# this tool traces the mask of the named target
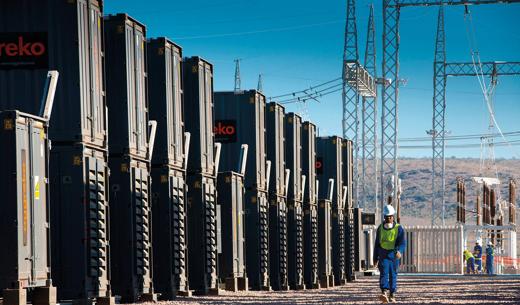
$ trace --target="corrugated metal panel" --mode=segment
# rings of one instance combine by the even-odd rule
[[[122,157],[110,157],[109,162],[111,173],[111,187],[110,208],[111,222],[110,227],[112,236],[118,236],[111,240],[112,261],[111,259],[112,275],[111,286],[115,294],[122,297],[121,302],[135,302],[140,299],[143,294],[153,293],[152,282],[152,271],[151,214],[150,193],[151,181],[149,173],[150,167],[148,162],[143,162],[128,156]]]
[[[161,294],[161,298],[166,299],[172,299],[180,292],[187,292],[188,288],[187,269],[187,260],[186,207],[185,198],[186,192],[185,173],[167,166],[152,168],[152,178],[154,182],[153,191],[152,217],[153,221],[152,225],[153,231],[153,277],[154,289]]]
[[[188,251],[188,255],[189,269],[188,267],[190,288],[199,293],[207,294],[218,289],[217,266],[217,240],[216,201],[217,197],[216,180],[213,176],[207,176],[199,174],[190,174],[187,176],[188,186],[188,198],[187,202],[188,208],[188,242],[189,246]]]
[[[0,229],[1,235],[0,242],[5,249],[0,253],[0,288],[19,288],[45,286],[50,275],[48,263],[49,221],[47,214],[49,206],[47,172],[48,151],[47,128],[43,120],[17,111],[0,112],[0,143],[2,147],[2,175],[0,175],[0,185],[4,202],[0,206]]]
[[[235,172],[225,172],[218,174],[217,187],[219,198],[219,204],[221,212],[219,221],[223,238],[221,239],[222,243],[222,252],[219,256],[219,277],[226,285],[226,289],[234,291],[247,289],[247,278],[245,266],[245,228],[244,205],[244,195],[243,176]]]
[[[107,296],[109,292],[110,268],[109,239],[109,208],[108,201],[109,181],[108,158],[106,152],[88,148],[84,145],[79,144],[68,146],[54,146],[51,152],[51,196],[53,208],[51,210],[53,281],[59,287],[58,292],[59,299],[92,299]]]
[[[213,65],[199,57],[191,57],[184,60],[183,68],[185,112],[186,120],[186,131],[191,132],[191,141],[190,156],[188,159],[188,172],[198,172],[211,175],[214,171],[214,152],[213,119]]]
[[[266,191],[266,156],[265,133],[265,96],[255,90],[249,90],[237,95],[233,92],[215,92],[215,133],[216,141],[222,143],[222,149],[219,168],[223,171],[237,171],[242,144],[246,144],[250,147],[246,164],[245,184],[246,188],[256,188],[263,191]],[[234,127],[234,132],[230,135],[226,133],[223,138],[219,132],[228,126]],[[229,140],[224,141],[219,139],[225,138]],[[230,134],[232,129],[228,129]],[[236,137],[231,137],[234,133]]]
[[[125,14],[119,14],[105,17],[106,56],[107,72],[107,99],[109,114],[109,131],[110,154],[115,155],[127,154],[137,157],[146,158],[148,148],[148,125],[147,79],[146,58],[146,29],[144,25]]]
[[[174,166],[175,168],[182,169],[184,158],[184,154],[183,150],[184,144],[184,123],[182,71],[182,49],[177,45],[171,41],[165,38],[156,38],[148,41],[147,50],[149,95],[150,119],[156,120],[158,125],[153,154],[152,164]]]
[[[16,38],[29,42],[47,44],[46,52],[39,56],[48,56],[47,64],[35,69],[25,66],[10,67],[0,65],[0,109],[18,109],[33,114],[38,115],[47,70],[58,70],[61,76],[57,86],[50,130],[50,138],[55,142],[83,142],[103,148],[106,146],[106,107],[104,90],[105,86],[104,78],[102,0],[83,0],[71,1],[51,0],[39,1],[23,0],[11,1],[0,1],[0,32],[8,32],[20,34]],[[42,33],[41,41],[29,40],[30,33]]]

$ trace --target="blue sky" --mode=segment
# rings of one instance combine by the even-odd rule
[[[185,56],[202,56],[215,64],[215,91],[232,90],[234,85],[234,58],[241,58],[242,89],[256,88],[259,73],[263,74],[264,94],[271,96],[298,91],[340,76],[343,47],[346,1],[323,0],[318,2],[306,0],[264,1],[214,0],[169,1],[159,0],[129,0],[125,1],[105,0],[105,14],[125,12],[147,25],[148,37],[167,36],[181,45]],[[399,138],[426,137],[425,130],[431,130],[433,57],[438,8],[408,7],[401,10],[400,35],[401,39],[400,74],[408,83],[400,89],[399,110]],[[481,61],[520,61],[520,4],[470,6]],[[454,135],[487,133],[488,115],[477,78],[449,78],[447,93],[447,129]],[[497,121],[504,132],[520,130],[520,77],[500,77],[495,100]],[[464,18],[464,7],[446,7],[447,61],[472,61]],[[320,98],[320,103],[308,102],[306,108],[309,119],[319,125],[321,135],[341,134],[341,94],[337,93]],[[362,59],[364,53],[369,6],[373,2],[357,0],[357,11],[359,52]],[[375,8],[378,61],[378,73],[381,73],[382,47],[382,0],[374,2]],[[480,148],[466,149],[447,149],[446,156],[479,157]],[[496,157],[520,158],[520,146],[496,148]],[[402,149],[398,155],[414,157],[431,157],[431,149]],[[302,105],[286,105],[287,111],[302,111]],[[478,140],[457,143],[478,143]],[[417,145],[404,142],[400,145]],[[520,139],[511,137],[512,141]]]

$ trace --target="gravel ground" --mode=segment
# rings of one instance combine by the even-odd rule
[[[432,277],[400,276],[398,284],[398,291],[397,295],[399,304],[472,304],[476,305],[487,304],[520,304],[520,277],[505,278],[497,277]],[[224,292],[218,296],[199,296],[188,298],[179,298],[175,301],[159,302],[158,305],[185,305],[208,304],[288,304],[380,304],[377,298],[379,291],[377,277],[359,278],[356,282],[343,286],[319,290],[314,290],[279,292],[262,292],[254,291],[234,293],[230,292]]]

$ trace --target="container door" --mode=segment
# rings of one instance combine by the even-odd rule
[[[39,128],[35,126],[31,126],[30,133],[31,168],[32,192],[32,202],[30,219],[31,225],[32,250],[33,266],[33,275],[32,280],[36,281],[40,280],[44,281],[47,277],[48,261],[47,257],[48,253],[47,240],[48,236],[47,209],[47,186],[46,163],[46,153],[45,140],[46,136],[43,127]]]
[[[18,200],[17,219],[19,220],[18,231],[18,267],[19,279],[30,281],[32,278],[32,237],[31,230],[32,198],[31,165],[30,161],[31,153],[29,150],[29,141],[28,137],[29,133],[25,124],[17,124],[16,133],[16,142],[19,148],[16,152],[19,156],[16,158],[19,160],[17,166],[18,196]]]
[[[251,102],[255,103],[254,107],[256,107],[255,115],[256,115],[255,119],[258,124],[256,130],[257,134],[256,139],[256,159],[258,171],[257,174],[257,182],[260,186],[261,189],[265,190],[267,186],[265,176],[266,171],[266,167],[265,160],[266,162],[265,139],[265,101],[262,95],[256,94],[255,96],[251,97],[252,101]],[[271,169],[272,172],[275,169]]]
[[[88,141],[93,140],[93,124],[94,120],[93,105],[96,93],[94,91],[96,84],[94,83],[96,80],[94,74],[95,68],[93,47],[95,47],[92,43],[92,26],[91,22],[92,14],[90,5],[85,1],[78,1],[77,14],[78,19],[77,20],[79,29],[78,34],[79,66],[79,79],[82,83],[79,86],[80,90],[81,114],[81,131],[82,135],[88,137]]]
[[[107,181],[107,166],[104,161],[96,158],[87,157],[85,162],[88,179],[88,183],[87,188],[89,213],[87,214],[88,220],[88,229],[87,233],[89,254],[88,267],[88,276],[95,278],[101,295],[103,291],[106,291],[108,283],[108,256],[107,249],[108,243],[107,224],[107,214],[108,208],[106,195]]]
[[[175,164],[181,166],[183,162],[184,158],[184,118],[183,113],[184,113],[182,96],[183,92],[182,84],[181,79],[182,81],[182,57],[179,49],[175,49],[173,65],[174,72],[173,74],[174,78],[173,80],[174,88],[173,86],[174,94],[174,109],[174,120],[173,124],[174,128],[174,144]]]
[[[166,71],[167,103],[167,123],[170,130],[168,133],[168,155],[175,165],[181,166],[183,161],[183,110],[181,84],[181,56],[179,50],[170,44],[170,48],[165,48]]]
[[[135,91],[136,99],[136,117],[137,149],[137,153],[141,156],[146,156],[147,152],[148,132],[148,126],[147,128],[148,120],[147,98],[146,77],[146,62],[145,45],[146,41],[144,33],[141,28],[135,27],[134,37],[135,43],[135,63],[136,93]]]
[[[89,1],[89,18],[88,22],[89,26],[90,58],[90,65],[91,69],[90,74],[91,110],[91,128],[90,133],[94,142],[101,144],[105,143],[106,131],[106,127],[105,114],[106,110],[104,80],[104,64],[102,52],[103,48],[103,30],[102,15],[99,6],[94,5],[92,1]]]
[[[129,148],[130,152],[135,152],[137,148],[138,137],[137,114],[138,108],[136,98],[137,87],[136,74],[137,69],[135,56],[136,52],[135,48],[137,43],[135,38],[134,29],[130,24],[126,24],[125,31],[126,43],[126,47],[125,49],[127,53],[125,58],[126,60],[127,95],[128,111]]]
[[[213,124],[213,80],[212,67],[209,63],[205,63],[204,68],[204,110],[204,130],[200,131],[205,133],[205,144],[208,150],[207,159],[206,163],[207,173],[213,173],[214,169],[214,147]]]

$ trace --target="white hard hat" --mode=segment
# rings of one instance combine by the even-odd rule
[[[395,210],[393,206],[389,205],[385,205],[383,211],[383,213],[385,217],[387,216],[391,216],[395,215]]]
[[[482,245],[482,241],[479,239],[478,238],[476,242],[478,245]]]
[[[487,245],[490,246],[494,245],[493,244],[490,240]]]

